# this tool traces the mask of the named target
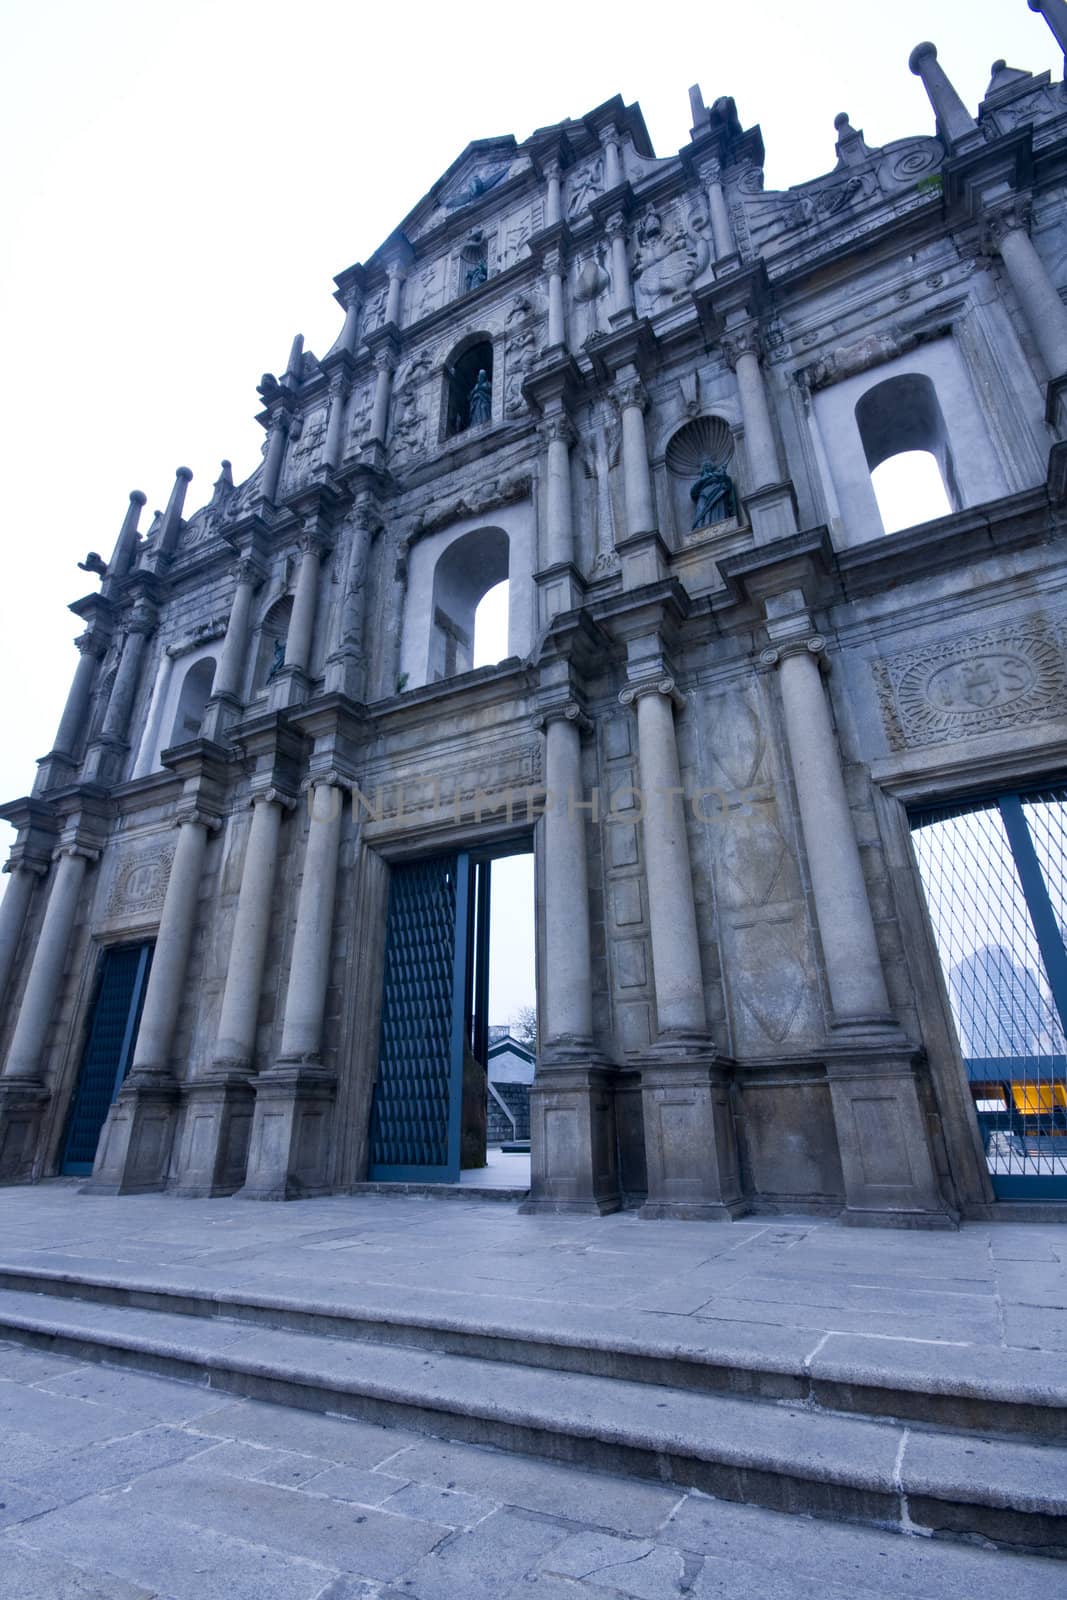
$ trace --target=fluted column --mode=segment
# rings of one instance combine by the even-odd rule
[[[147,639],[155,629],[157,618],[154,607],[138,602],[126,625],[126,636],[102,727],[102,734],[105,739],[124,741],[128,738],[131,711],[140,680],[142,660]]]
[[[706,1035],[707,1021],[689,850],[687,841],[673,709],[678,694],[670,677],[626,688],[619,697],[624,705],[636,702],[643,832],[659,1035]]]
[[[1050,379],[1055,379],[1067,374],[1067,311],[1051,278],[1029,235],[1021,208],[1014,201],[988,216],[988,233],[1000,255]]]
[[[1029,8],[1043,17],[1061,49],[1067,56],[1067,3],[1063,0],[1028,0]]]
[[[766,651],[763,663],[778,666],[784,719],[833,1011],[835,1022],[885,1025],[892,1021],[865,881],[819,663],[826,642],[819,635]]]
[[[935,1173],[927,1122],[914,1074],[914,1051],[892,1016],[859,850],[819,663],[825,642],[789,619],[767,627],[776,644],[762,654],[763,665],[778,668],[783,714],[831,1008],[830,1034],[826,1047],[828,1085],[845,1185],[846,1207],[841,1220],[854,1224],[944,1226],[949,1222]]]
[[[317,532],[306,532],[301,539],[301,562],[298,574],[290,623],[286,642],[285,665],[307,672],[310,657],[318,595],[319,574],[324,545]]]
[[[566,412],[561,410],[545,417],[540,434],[546,447],[546,556],[549,567],[572,563],[574,558],[572,488],[570,465],[570,449],[577,435]]]
[[[45,1040],[55,1015],[74,922],[87,867],[98,858],[99,852],[76,843],[62,844],[55,854],[56,865],[49,895],[3,1072],[5,1080],[41,1081]]]
[[[252,1073],[256,1028],[271,919],[271,912],[280,829],[284,811],[296,803],[273,788],[252,796],[253,817],[246,846],[226,980],[211,1070]]]
[[[545,780],[548,798],[544,824],[545,969],[544,1022],[547,1047],[592,1045],[592,989],[585,823],[581,766],[581,730],[584,720],[577,705],[569,701],[546,720]]]
[[[716,262],[726,261],[738,254],[721,180],[721,166],[716,160],[701,168],[700,175],[708,195],[714,255]]]
[[[614,397],[620,413],[621,421],[626,531],[628,537],[652,531],[657,527],[644,417],[650,401],[643,383],[633,370],[624,371],[614,391]]]
[[[106,652],[106,642],[90,630],[74,640],[80,655],[53,746],[55,753],[69,756],[73,754],[87,726],[92,695],[99,664]]]
[[[324,466],[334,470],[340,463],[344,432],[345,407],[348,391],[346,378],[341,374],[335,374],[330,383],[329,396],[329,415],[323,456]]]
[[[196,917],[204,861],[209,834],[220,826],[219,819],[195,808],[178,814],[178,838],[167,886],[133,1059],[127,1086],[135,1089],[140,1083],[172,1079],[171,1053],[178,1014],[186,993],[185,976]]]
[[[43,865],[14,857],[3,868],[10,878],[0,903],[0,1007],[4,1002],[19,943],[32,897],[36,879],[44,875],[46,869]]]
[[[627,242],[625,213],[618,211],[610,214],[605,221],[605,230],[610,244],[613,303],[612,322],[626,321],[634,315],[634,301]]]
[[[261,491],[264,501],[269,505],[275,504],[286,445],[290,418],[285,409],[279,408],[272,413],[268,422],[267,449],[261,480]]]
[[[935,113],[938,130],[951,148],[982,142],[982,135],[959,95],[938,62],[936,46],[927,41],[916,46],[909,57],[909,69],[920,78]]]

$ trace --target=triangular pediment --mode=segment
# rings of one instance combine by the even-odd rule
[[[461,214],[503,183],[520,165],[528,162],[528,157],[521,152],[513,136],[474,141],[465,148],[400,225],[400,230],[409,240],[414,240],[455,215]]]

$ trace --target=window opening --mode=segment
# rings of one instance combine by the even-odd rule
[[[198,737],[212,688],[216,669],[215,658],[207,657],[191,666],[183,681],[170,740],[170,745],[178,745]]]
[[[481,601],[507,582],[509,562],[509,540],[501,528],[477,529],[457,539],[447,547],[439,559],[434,573],[433,628],[430,646],[429,681],[437,681],[471,670],[476,663],[476,620]],[[507,655],[507,607],[503,605],[504,628],[497,627],[492,619],[500,617],[502,601],[496,600],[487,612],[481,629],[488,660],[496,661]]]
[[[943,516],[962,507],[944,419],[933,383],[925,374],[911,373],[893,377],[869,389],[857,402],[855,415],[884,529],[887,533]]]
[[[508,651],[508,629],[509,581],[505,579],[488,590],[478,603],[474,614],[473,667],[493,665],[506,658]]]

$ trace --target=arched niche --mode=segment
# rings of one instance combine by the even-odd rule
[[[675,529],[684,538],[697,533],[707,534],[735,529],[739,524],[741,507],[737,455],[733,431],[728,423],[719,415],[705,415],[688,420],[672,436],[666,445],[665,458]]]
[[[293,601],[291,595],[283,595],[271,604],[263,616],[259,625],[253,679],[253,695],[263,693],[271,676],[284,660],[285,649],[291,620]]]
[[[210,655],[201,658],[188,668],[182,681],[168,744],[180,745],[198,737],[216,672],[216,659]]]
[[[926,374],[908,371],[877,384],[859,398],[854,414],[873,483],[876,470],[893,458],[920,453],[934,458],[944,490],[944,499],[924,491],[919,483],[911,516],[902,525],[914,525],[961,508],[962,502],[945,422],[933,382]]]
[[[445,363],[444,412],[444,434],[446,438],[455,437],[489,424],[495,411],[493,342],[490,335],[483,331],[470,334],[456,346]],[[488,402],[488,415],[483,413]]]
[[[482,597],[498,584],[508,579],[510,566],[510,545],[508,536],[500,527],[483,527],[468,532],[451,543],[437,561],[433,581],[433,612],[428,665],[428,680],[437,681],[471,670],[473,662],[475,613]]]

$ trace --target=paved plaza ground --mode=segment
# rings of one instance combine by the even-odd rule
[[[0,1598],[12,1600],[401,1600],[610,1600],[611,1596],[785,1600],[968,1596],[1010,1588],[1016,1600],[1067,1592],[1064,1564],[720,1502],[670,1484],[608,1476],[517,1454],[246,1400],[195,1385],[8,1344],[0,1354]],[[732,1338],[863,1359],[972,1367],[1014,1351],[1023,1367],[1067,1362],[1067,1230],[1053,1226],[966,1226],[959,1234],[868,1232],[804,1218],[750,1218],[734,1224],[645,1223],[630,1213],[598,1220],[521,1216],[513,1202],[362,1195],[280,1206],[156,1197],[92,1198],[59,1181],[0,1195],[0,1263],[217,1289],[305,1296],[335,1305],[380,1302],[587,1331],[628,1329],[669,1339]],[[220,1340],[241,1332],[216,1323]]]

